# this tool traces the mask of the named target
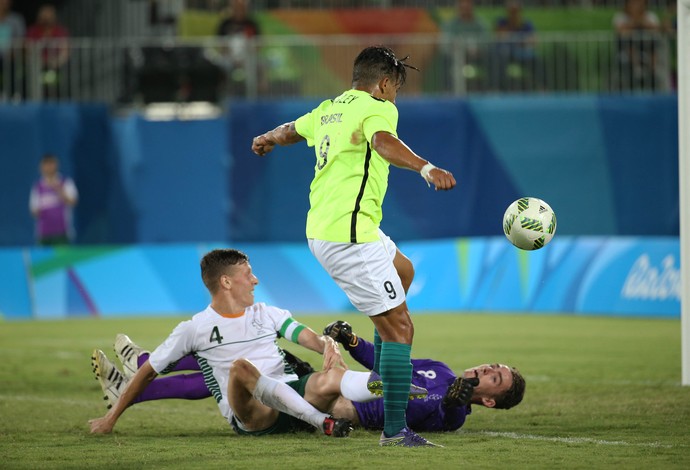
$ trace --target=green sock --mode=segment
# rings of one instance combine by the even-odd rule
[[[374,362],[373,371],[379,374],[380,368],[380,363],[381,353],[382,341],[380,335],[375,327],[374,336]]]
[[[383,342],[381,349],[381,368],[380,373],[383,383],[384,417],[384,434],[388,437],[395,435],[406,425],[406,411],[412,375],[411,352],[411,346],[401,343]]]

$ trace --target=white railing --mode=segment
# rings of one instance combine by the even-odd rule
[[[116,105],[135,105],[159,102],[221,101],[235,97],[249,98],[316,97],[331,96],[350,86],[352,60],[362,47],[372,44],[388,44],[400,55],[411,55],[409,62],[420,68],[420,72],[410,71],[403,93],[407,95],[447,95],[462,96],[489,93],[623,93],[644,92],[665,93],[673,91],[673,43],[665,35],[651,34],[620,40],[611,32],[595,33],[541,34],[530,44],[486,38],[455,38],[437,35],[375,36],[264,36],[249,40],[213,38],[189,39],[70,39],[68,43],[18,43],[0,53],[0,102],[41,101],[96,101]]]
[[[457,0],[435,0],[431,2],[427,0],[252,0],[251,7],[257,10],[261,10],[278,8],[285,9],[297,8],[320,9],[347,8],[370,8],[374,7],[387,8],[414,8],[451,7],[455,6]],[[550,8],[577,7],[593,8],[598,7],[619,7],[623,4],[621,0],[521,0],[522,4],[527,7]],[[223,3],[216,0],[168,0],[167,3],[180,3],[186,8],[216,11]],[[505,6],[505,0],[475,0],[474,5],[480,7],[501,7]],[[648,7],[665,7],[673,0],[648,0]]]

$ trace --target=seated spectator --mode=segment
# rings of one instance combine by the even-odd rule
[[[65,65],[69,58],[68,31],[58,23],[56,8],[49,4],[44,4],[39,9],[35,24],[29,27],[26,36],[29,44],[37,47],[41,58],[41,66],[40,77],[43,88],[43,98],[57,98],[66,91],[67,87],[61,86],[61,80],[65,80]]]
[[[463,80],[466,88],[478,89],[485,88],[481,85],[484,65],[486,41],[488,37],[488,29],[484,22],[474,12],[474,0],[457,0],[455,14],[443,27],[443,32],[446,37],[444,43],[445,70],[450,71],[447,80],[447,89],[456,89],[458,80]],[[453,66],[461,66],[460,70]]]
[[[657,58],[659,46],[659,33],[662,28],[658,17],[655,13],[648,10],[646,0],[625,0],[623,10],[616,13],[613,19],[613,25],[617,35],[618,84],[621,90],[652,90],[657,87],[659,79],[657,75]]]
[[[540,71],[535,48],[536,41],[535,34],[535,29],[531,21],[523,18],[522,13],[522,4],[517,0],[507,0],[506,5],[506,16],[499,18],[496,22],[494,28],[497,42],[491,62],[492,74],[492,81],[495,88],[502,90],[522,90],[529,89],[539,86]]]
[[[23,38],[25,33],[25,25],[23,17],[16,13],[11,11],[12,0],[0,0],[0,101],[14,95],[17,89],[15,81],[14,54],[17,45],[16,41]]]

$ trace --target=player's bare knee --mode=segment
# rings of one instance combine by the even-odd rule
[[[332,368],[325,372],[325,378],[322,392],[326,395],[330,395],[336,398],[340,395],[340,385],[342,381],[343,374],[345,373],[345,370],[340,368]]]
[[[257,380],[260,375],[260,373],[256,367],[248,360],[244,358],[241,358],[234,361],[230,367],[230,380],[239,381],[244,383]]]
[[[326,400],[337,398],[340,394],[340,385],[344,371],[344,369],[335,368],[315,373],[311,375],[307,384],[306,392],[310,394]]]

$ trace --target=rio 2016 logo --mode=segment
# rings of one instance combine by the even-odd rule
[[[626,299],[649,300],[676,300],[680,301],[681,289],[680,270],[675,264],[675,258],[671,255],[667,255],[662,259],[660,268],[652,265],[648,254],[642,254],[635,262],[629,272],[626,279],[621,292],[622,297]]]

